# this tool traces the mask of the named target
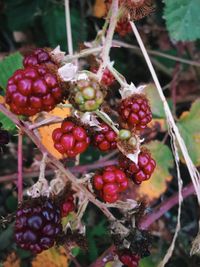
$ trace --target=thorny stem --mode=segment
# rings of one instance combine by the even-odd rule
[[[102,77],[105,67],[106,69],[107,64],[110,60],[109,56],[110,50],[112,46],[112,42],[115,29],[118,19],[119,11],[118,13],[119,9],[118,6],[119,0],[114,0],[112,1],[111,10],[111,17],[109,26],[105,41],[103,46],[102,55],[102,62],[97,73],[97,75],[99,79],[100,82]]]
[[[42,161],[40,163],[40,173],[38,181],[46,180],[45,179],[45,171],[46,167],[47,153],[44,153],[43,156]]]
[[[114,68],[113,67],[111,63],[109,63],[108,62],[107,67],[113,75],[118,82],[122,88],[125,87],[129,86],[128,85],[124,77],[118,73],[116,69]]]
[[[19,128],[18,141],[18,181],[17,185],[18,189],[18,203],[21,203],[23,199],[23,169],[22,170],[23,166],[23,147],[22,149],[23,143],[23,134],[21,130]]]
[[[77,53],[73,55],[69,55],[65,56],[64,61],[63,59],[63,63],[71,62],[73,60],[78,59],[84,57],[86,57],[92,54],[99,54],[102,50],[102,46],[97,47],[91,48],[90,48],[82,50],[80,53]]]
[[[35,123],[29,126],[29,130],[31,130],[45,126],[53,124],[59,123],[63,121],[63,118],[57,117],[51,117],[46,119],[45,119],[37,123]]]
[[[72,37],[71,26],[70,15],[69,4],[69,0],[65,0],[65,7],[66,23],[67,37],[68,49],[69,55],[72,55],[73,53],[73,46]]]

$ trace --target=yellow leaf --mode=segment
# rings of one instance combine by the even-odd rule
[[[105,16],[107,11],[106,6],[104,2],[104,0],[96,0],[95,4],[93,8],[93,15],[98,18],[101,18]]]
[[[155,170],[153,174],[149,180],[144,182],[138,187],[137,194],[140,198],[144,196],[146,200],[151,201],[158,198],[166,191],[167,187],[167,183],[172,180],[172,176],[170,174],[169,169],[173,167],[173,156],[171,151],[168,146],[165,145],[161,142],[157,141],[153,141],[148,144],[144,146],[150,150],[152,156],[155,160],[157,165]]]
[[[68,259],[64,248],[63,247],[57,248],[52,247],[54,248],[44,251],[36,256],[36,257],[32,262],[32,267],[68,267]]]
[[[5,262],[3,262],[3,267],[20,267],[20,260],[14,252],[12,252],[12,253],[7,256],[9,257],[7,257]]]
[[[54,144],[52,138],[52,134],[53,130],[60,127],[61,125],[61,123],[58,123],[47,126],[45,126],[38,128],[39,134],[41,138],[41,141],[42,143],[51,154],[58,159],[62,159],[62,155],[54,148]],[[57,107],[52,110],[52,111],[48,113],[48,118],[49,116],[49,115],[56,116],[61,118],[64,119],[70,115],[70,109],[65,107]],[[31,120],[35,123],[37,122],[37,118],[35,115]],[[67,104],[68,102],[64,103]]]
[[[5,98],[4,97],[0,95],[0,104],[4,104],[5,102]]]

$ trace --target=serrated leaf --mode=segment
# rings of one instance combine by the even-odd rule
[[[15,124],[6,116],[1,112],[0,113],[0,122],[1,122],[3,126],[3,130],[4,129],[10,132],[14,132],[14,131],[16,128]],[[5,101],[3,96],[0,96],[0,104],[5,104]]]
[[[149,180],[142,183],[138,188],[137,193],[140,197],[145,196],[145,199],[147,199],[151,201],[158,198],[166,191],[167,187],[167,182],[171,181],[172,177],[169,171],[173,166],[173,156],[171,151],[168,146],[159,141],[153,141],[146,145],[145,145],[150,151],[153,158],[155,159],[156,163],[156,168],[153,174]]]
[[[22,64],[23,59],[22,55],[18,52],[13,54],[12,54],[4,59],[0,62],[0,88],[1,86],[4,90],[5,91],[8,79],[9,79],[16,70],[22,68],[23,65]]]
[[[200,38],[200,15],[199,17],[200,9],[200,1],[198,0],[165,0],[165,8],[164,13],[166,21],[167,27],[172,38],[178,41],[193,41]]]
[[[189,112],[184,112],[181,116],[177,124],[177,125],[184,140],[190,156],[192,160],[196,166],[200,166],[200,115],[200,98],[193,103]],[[184,160],[182,156],[181,155],[181,159],[184,163]]]
[[[15,267],[20,267],[20,260],[15,253],[16,252],[13,252],[9,254],[6,259],[3,263],[3,267],[12,267],[10,266]]]

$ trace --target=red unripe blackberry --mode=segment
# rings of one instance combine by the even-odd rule
[[[128,180],[124,172],[114,166],[108,166],[100,173],[96,174],[93,178],[93,182],[94,188],[98,191],[100,196],[102,197],[105,202],[113,203],[117,201],[119,197],[119,193],[124,191],[127,189],[128,185]]]
[[[70,212],[74,211],[75,208],[74,199],[73,195],[68,196],[67,198],[62,205],[62,210],[61,208],[62,216],[63,217],[67,216]]]
[[[49,53],[46,49],[38,48],[36,48],[32,53],[24,57],[23,63],[24,67],[29,67],[38,65],[43,64],[55,64],[55,63],[52,59]]]
[[[150,179],[151,176],[156,166],[156,164],[155,160],[151,157],[150,153],[146,150],[142,151],[141,151],[138,157],[138,164],[136,164],[127,158],[128,157],[122,156],[119,160],[119,165],[126,174],[128,177],[132,179],[134,183],[139,184],[144,181]]]
[[[60,88],[59,83],[55,74],[51,73],[48,68],[44,65],[37,65],[39,66],[26,67],[28,68],[18,70],[14,73],[8,81],[6,93],[6,103],[9,105],[12,112],[18,115],[32,116],[39,112],[44,111],[49,111],[53,109],[57,104],[61,102],[63,97],[62,93],[62,89]]]
[[[108,87],[112,85],[115,81],[115,77],[113,75],[109,70],[109,69],[106,68],[103,73],[101,81],[102,85]],[[91,70],[93,73],[97,73],[98,69],[97,67],[92,67]]]
[[[54,245],[56,238],[62,231],[61,220],[61,215],[60,208],[56,206],[52,200],[48,199],[33,199],[30,201],[25,203],[17,210],[16,217],[14,232],[15,240],[18,246],[33,253],[39,253],[44,250],[48,249]]]
[[[120,251],[118,254],[119,259],[125,266],[130,267],[138,267],[139,263],[140,257],[137,255],[132,254],[129,250],[123,250],[125,251]]]
[[[132,31],[132,30],[129,20],[125,18],[124,18],[120,20],[119,20],[116,26],[115,30],[119,35],[123,37],[129,33],[133,32]]]
[[[63,121],[61,125],[61,128],[57,128],[53,131],[52,136],[52,138],[54,142],[54,146],[61,154],[65,154],[69,157],[72,158],[79,154],[83,153],[87,148],[89,146],[90,140],[85,129],[81,126],[77,125],[76,123],[71,121],[69,119],[64,121]]]
[[[138,130],[142,130],[146,128],[148,123],[152,120],[152,113],[147,98],[142,94],[134,94],[132,96],[122,100],[119,107],[119,113],[123,122],[129,126],[131,128]]]
[[[93,137],[94,145],[97,147],[102,151],[108,151],[116,148],[117,146],[117,135],[106,123],[102,123],[100,124],[101,130],[94,134],[94,139]]]

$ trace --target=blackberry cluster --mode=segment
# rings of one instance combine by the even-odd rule
[[[45,198],[47,199],[33,199],[23,204],[17,211],[14,232],[15,240],[18,246],[33,253],[39,253],[53,246],[56,240],[56,237],[62,232],[61,219],[61,213],[60,208],[56,206],[53,200]]]
[[[104,168],[102,172],[100,173],[95,174],[93,178],[93,182],[94,188],[98,191],[101,198],[106,202],[112,203],[116,202],[119,198],[119,193],[124,191],[127,189],[128,185],[128,180],[124,172],[114,166],[109,166],[105,168]]]
[[[57,128],[53,131],[52,136],[53,142],[54,140],[54,145],[55,149],[61,153],[61,154],[66,155],[71,158],[73,158],[82,153],[86,150],[89,145],[90,141],[90,139],[87,134],[86,130],[81,126],[78,125],[74,122],[73,122],[69,119],[62,121],[61,128]]]
[[[138,157],[138,164],[136,164],[130,160],[126,157],[125,156],[121,156],[119,160],[119,165],[124,172],[125,172],[128,177],[132,179],[134,183],[139,184],[144,181],[150,179],[151,176],[156,166],[156,162],[155,161],[151,156],[150,152],[146,149],[142,151],[141,151]]]
[[[102,123],[98,126],[100,126],[101,130],[94,134],[94,145],[100,149],[102,151],[108,151],[116,148],[117,146],[117,135],[107,124],[103,123]]]
[[[62,90],[59,84],[59,82],[55,74],[54,74],[44,65],[36,65],[38,66],[27,67],[24,69],[17,70],[11,77],[8,81],[6,93],[6,102],[10,107],[11,111],[17,115],[32,116],[42,111],[49,111],[53,109],[56,105],[62,101],[63,97]]]
[[[152,113],[147,98],[142,94],[134,94],[132,96],[122,100],[119,106],[119,113],[124,124],[129,125],[127,126],[134,129],[140,131],[146,128],[148,123],[152,120]]]

